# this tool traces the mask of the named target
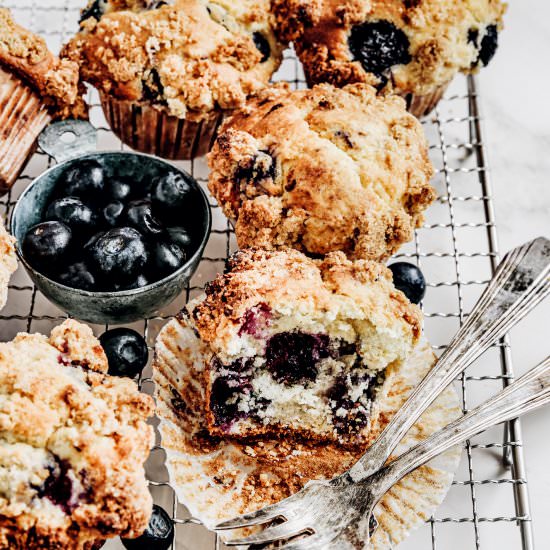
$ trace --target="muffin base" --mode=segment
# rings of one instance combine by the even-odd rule
[[[216,136],[218,128],[224,117],[224,112],[217,110],[200,120],[182,119],[168,114],[149,105],[115,99],[100,91],[101,104],[107,120],[112,130],[122,142],[137,151],[173,160],[189,160],[204,155],[210,151]]]
[[[421,118],[426,116],[432,112],[442,98],[450,83],[450,81],[439,87],[429,94],[419,95],[411,93],[402,93],[400,94],[405,100],[407,104],[407,110],[412,114],[418,118]]]
[[[39,96],[28,86],[18,78],[0,68],[0,193],[8,191],[16,181],[30,155],[33,151],[37,137],[52,118]]]

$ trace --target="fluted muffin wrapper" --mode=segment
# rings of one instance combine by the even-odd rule
[[[51,120],[51,116],[42,100],[33,90],[17,77],[0,67],[0,193],[7,192],[15,182],[23,169],[28,158],[33,151],[37,137],[44,128]]]
[[[432,92],[428,94],[421,94],[423,95],[409,93],[407,94],[401,94],[407,102],[407,110],[412,114],[418,118],[424,117],[431,113],[435,108],[444,95],[450,83],[449,82],[437,88]]]
[[[112,130],[122,142],[137,151],[154,155],[171,160],[190,160],[204,155],[209,152],[214,142],[219,127],[224,117],[224,112],[220,110],[215,110],[196,120],[192,118],[179,118],[145,103],[139,103],[116,99],[100,91],[101,102],[105,116]]]
[[[188,508],[192,516],[200,520],[210,529],[217,523],[240,514],[256,510],[286,496],[303,485],[310,479],[330,478],[352,465],[365,449],[350,451],[333,444],[319,444],[304,442],[286,445],[284,440],[263,438],[261,442],[229,440],[209,437],[206,429],[205,412],[205,380],[201,357],[204,346],[185,323],[173,320],[164,327],[157,338],[153,375],[162,445],[166,452],[166,464],[170,482],[180,502]],[[443,500],[451,485],[460,460],[461,448],[456,447],[405,477],[384,496],[375,512],[380,525],[370,542],[376,550],[392,548],[431,516]],[[387,372],[384,395],[378,402],[381,414],[372,434],[373,439],[380,432],[435,362],[429,343],[423,338],[407,362]],[[461,414],[458,397],[451,387],[441,395],[409,432],[395,452],[400,453],[449,423]],[[364,548],[360,532],[353,542],[339,548],[346,550]],[[243,530],[233,536],[246,534],[250,530]]]

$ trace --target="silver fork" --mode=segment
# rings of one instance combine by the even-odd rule
[[[286,550],[327,549],[349,550],[367,547],[370,534],[370,521],[375,506],[385,493],[407,474],[459,443],[496,424],[512,419],[550,403],[550,356],[540,364],[482,405],[476,408],[410,449],[366,479],[357,483],[316,487],[302,504],[300,517],[291,519],[295,535],[313,533],[309,536],[292,541],[281,547]],[[289,538],[288,522],[270,528],[250,537],[228,542],[229,545],[263,544]]]
[[[286,520],[274,533],[280,538],[289,538],[307,529],[315,531],[316,525],[306,519],[305,510],[313,510],[324,491],[332,492],[330,488],[350,485],[350,491],[355,490],[354,485],[364,480],[382,468],[401,439],[438,395],[481,354],[520,320],[550,292],[550,240],[541,237],[509,252],[499,265],[493,278],[463,325],[435,366],[413,392],[379,437],[356,464],[341,476],[329,481],[322,480],[309,482],[301,491],[275,504],[217,525],[216,530],[233,529],[262,524],[278,518]],[[267,535],[266,542],[276,539],[268,538],[271,528],[266,531]],[[354,506],[363,506],[357,501]]]

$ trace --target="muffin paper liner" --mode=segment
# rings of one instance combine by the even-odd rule
[[[435,89],[432,93],[423,95],[411,94],[402,94],[407,103],[407,110],[412,114],[418,118],[421,118],[428,115],[437,105],[442,98],[450,83],[450,82]]]
[[[181,119],[144,103],[138,103],[115,99],[100,91],[101,102],[105,116],[112,130],[122,142],[129,146],[134,150],[173,160],[189,160],[204,155],[209,152],[213,144],[218,128],[224,117],[224,113],[220,111],[214,111],[200,120],[192,120],[188,118]]]
[[[279,439],[246,442],[230,441],[209,436],[206,429],[203,345],[191,329],[172,319],[163,329],[157,339],[153,372],[162,445],[166,451],[166,465],[170,481],[180,502],[186,506],[192,515],[211,529],[218,522],[271,504],[297,491],[311,479],[328,479],[346,470],[362,455],[362,450],[345,450],[333,444],[322,445],[305,442],[290,443]],[[427,520],[442,502],[450,487],[460,459],[461,448],[457,447],[408,475],[385,495],[375,509],[379,527],[372,539],[370,548],[389,549],[401,542],[409,532]],[[373,428],[372,439],[380,432],[434,363],[435,357],[427,341],[423,338],[406,363],[395,369],[388,369],[382,398],[377,401],[380,411],[378,422]],[[461,414],[457,394],[448,388],[425,413],[400,444],[396,452],[400,453],[450,422]],[[340,550],[365,548],[361,535]],[[230,536],[242,535],[250,530],[243,530]]]
[[[0,68],[0,193],[8,191],[16,181],[33,149],[36,139],[45,126],[51,121],[51,117],[46,107],[38,95],[18,78]]]

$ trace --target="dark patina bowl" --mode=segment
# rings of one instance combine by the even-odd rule
[[[142,288],[113,292],[85,291],[68,287],[55,281],[36,270],[28,263],[22,253],[21,245],[28,230],[41,221],[42,214],[62,173],[74,165],[86,159],[96,160],[103,166],[107,176],[114,174],[124,177],[132,177],[137,182],[145,182],[170,171],[182,171],[166,161],[147,155],[121,151],[117,152],[95,152],[77,156],[54,166],[35,179],[20,197],[11,217],[11,230],[17,241],[16,247],[19,258],[38,289],[52,302],[73,317],[92,323],[123,324],[150,317],[167,305],[180,295],[197,269],[209,237],[211,226],[211,213],[207,198],[197,182],[189,174],[183,173],[195,189],[186,212],[181,214],[192,217],[194,231],[187,261],[181,268],[165,278]]]

